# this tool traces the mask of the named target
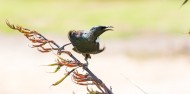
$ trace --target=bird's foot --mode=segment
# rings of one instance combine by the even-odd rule
[[[87,67],[89,63],[88,64],[88,60],[84,60],[87,62],[83,64],[86,66]]]

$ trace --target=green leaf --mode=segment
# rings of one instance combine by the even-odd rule
[[[58,66],[54,72],[55,74],[59,69],[60,71],[61,66],[58,65]]]
[[[52,86],[55,86],[61,83],[60,83],[65,80],[65,78],[67,78],[70,75],[70,73],[72,73],[76,68],[73,69],[67,73],[65,76],[53,84],[52,84]],[[78,67],[77,67],[78,68]]]
[[[63,61],[65,61],[65,59],[64,59],[59,55],[58,54],[58,58]]]
[[[47,65],[48,66],[53,66],[60,65],[58,63],[55,63]]]

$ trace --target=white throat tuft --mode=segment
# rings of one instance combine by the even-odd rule
[[[99,43],[100,41],[100,39],[98,37],[96,40],[96,43]]]

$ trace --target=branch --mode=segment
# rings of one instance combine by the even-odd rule
[[[87,91],[91,94],[113,94],[111,90],[107,88],[107,87],[103,82],[103,81],[98,78],[88,67],[88,66],[80,62],[70,51],[67,51],[63,48],[66,46],[70,44],[72,43],[70,43],[66,44],[61,47],[55,42],[53,40],[49,40],[45,37],[36,31],[34,30],[30,30],[21,26],[12,24],[10,24],[8,20],[6,20],[6,24],[12,29],[17,30],[25,35],[27,39],[28,39],[33,43],[32,48],[37,48],[38,50],[39,51],[43,53],[53,51],[57,51],[57,59],[56,63],[48,65],[49,66],[57,66],[56,70],[53,72],[55,73],[63,66],[65,66],[67,68],[72,68],[72,70],[66,73],[66,75],[62,78],[53,84],[53,86],[55,86],[61,83],[64,79],[70,75],[72,76],[73,80],[76,84],[88,86],[89,85],[95,85],[101,92],[87,89]],[[70,56],[73,60],[62,59],[61,54],[66,54]],[[88,73],[86,74],[78,73],[77,69],[79,68],[80,67],[86,71]],[[50,47],[45,47],[48,46]]]
[[[182,4],[181,7],[187,3],[188,1],[189,0],[185,0]]]

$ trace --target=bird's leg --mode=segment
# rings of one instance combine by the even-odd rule
[[[91,57],[90,54],[82,54],[85,58],[84,59],[86,62],[84,65],[88,66],[88,59],[92,58]]]
[[[58,53],[59,55],[61,51],[64,50],[64,47],[71,44],[72,43],[68,43],[64,45],[58,49]]]
[[[85,58],[86,63],[83,65],[88,66],[88,58]]]

